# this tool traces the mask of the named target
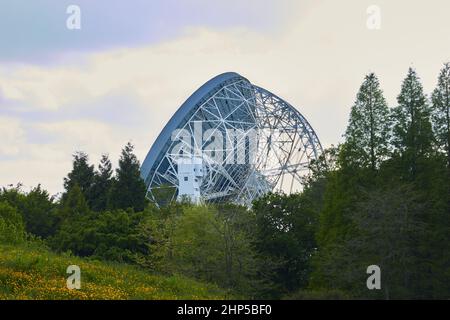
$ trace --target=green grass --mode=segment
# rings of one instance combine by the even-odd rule
[[[125,299],[225,299],[233,298],[226,291],[214,285],[202,283],[182,276],[167,276],[155,274],[134,266],[124,264],[103,262],[80,258],[68,255],[59,255],[52,253],[45,249],[34,245],[23,245],[17,246],[0,244],[0,300],[5,299]],[[78,265],[81,270],[81,290],[69,290],[66,286],[67,277],[66,270],[69,265]]]

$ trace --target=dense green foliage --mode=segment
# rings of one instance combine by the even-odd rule
[[[313,270],[309,286],[315,290],[339,289],[355,297],[374,298],[449,298],[450,294],[450,209],[450,177],[443,150],[436,142],[440,133],[432,128],[442,129],[436,123],[438,116],[430,117],[430,104],[423,91],[419,78],[414,70],[410,69],[403,83],[398,99],[398,106],[391,110],[389,119],[383,114],[384,124],[389,123],[393,130],[382,133],[387,137],[378,142],[371,139],[374,134],[360,134],[364,132],[372,132],[370,112],[359,113],[356,109],[370,110],[371,100],[365,99],[367,86],[363,85],[351,113],[345,142],[339,147],[335,167],[327,172],[327,183],[317,236],[318,251],[313,260]],[[364,273],[369,265],[379,265],[382,271],[382,290],[367,291],[365,280],[368,276]],[[360,148],[366,145],[373,145],[389,152],[375,154],[375,162],[352,161],[352,159],[374,159],[371,148]],[[449,81],[447,64],[439,78],[439,88]],[[442,108],[449,110],[448,100],[439,99],[447,105],[439,104],[441,111],[433,113],[443,115]],[[382,95],[377,86],[373,90],[372,95]],[[375,132],[384,127],[379,125]],[[367,121],[360,121],[361,115]]]
[[[60,199],[55,199],[39,186],[26,193],[18,187],[0,190],[0,243],[17,244],[39,239],[55,252],[106,261],[125,262],[168,277],[190,277],[220,287],[240,297],[257,298],[314,299],[349,299],[353,298],[388,299],[449,299],[450,294],[450,64],[445,64],[438,78],[437,88],[427,98],[415,69],[409,69],[397,99],[397,106],[388,108],[379,81],[373,72],[365,77],[352,107],[344,142],[338,146],[327,149],[317,161],[311,163],[311,174],[305,177],[303,192],[296,194],[268,194],[254,202],[251,209],[230,204],[214,205],[195,205],[188,202],[168,202],[159,208],[147,202],[145,185],[139,174],[139,163],[130,144],[124,146],[115,174],[108,156],[104,155],[96,171],[85,153],[79,152],[74,155],[73,168],[64,180],[65,191]],[[367,269],[372,264],[381,268],[381,290],[369,290],[366,285]],[[159,196],[166,199],[172,190],[165,190]]]
[[[447,154],[447,163],[450,168],[450,111],[449,107],[450,103],[450,63],[446,63],[439,76],[438,80],[438,84],[432,95],[432,110],[433,126],[435,131],[438,147]]]
[[[6,202],[0,202],[0,242],[15,243],[20,243],[24,241],[25,237],[25,230],[22,218],[17,209],[13,207]]]
[[[309,261],[316,247],[315,234],[317,223],[317,215],[309,202],[305,192],[303,196],[295,195],[284,195],[270,194],[256,201],[254,205],[254,210],[256,214],[256,249],[264,258],[264,268],[271,271],[265,276],[272,286],[266,294],[270,297],[279,297],[300,288],[307,287],[311,267]]]
[[[90,212],[86,215],[79,215],[66,220],[62,223],[58,232],[49,242],[52,248],[58,251],[70,251],[75,254],[82,257],[89,256],[122,262],[134,262],[142,257],[145,258],[149,253],[149,245],[148,240],[150,236],[145,234],[141,233],[139,228],[143,213],[128,212],[121,210],[111,210],[113,211],[94,212]]]
[[[252,239],[248,229],[253,226],[248,223],[252,221],[251,212],[244,208],[235,206],[227,205],[217,207],[209,206],[195,206],[188,204],[173,204],[163,210],[165,214],[155,211],[152,217],[149,221],[157,240],[152,247],[157,270],[175,273],[180,273],[206,281],[215,283],[223,287],[229,288],[242,294],[253,295],[257,289],[258,282],[256,276],[258,261],[256,254],[252,246]]]

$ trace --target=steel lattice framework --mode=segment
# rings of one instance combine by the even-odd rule
[[[177,161],[181,158],[200,158],[204,172],[200,187],[201,199],[206,202],[222,202],[226,201],[249,206],[254,199],[270,191],[282,191],[288,193],[300,190],[304,174],[309,171],[309,164],[322,153],[322,147],[316,134],[305,118],[290,104],[266,90],[250,83],[247,79],[235,73],[226,73],[213,78],[193,94],[180,108],[163,130],[150,151],[140,170],[148,188],[148,198],[160,205],[162,199],[173,200],[177,197],[179,184],[177,172]]]

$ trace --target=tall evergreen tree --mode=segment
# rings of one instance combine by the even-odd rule
[[[429,109],[421,82],[414,69],[410,68],[407,75],[402,84],[401,92],[398,97],[398,105],[393,111],[392,116],[394,124],[393,129],[393,135],[394,153],[401,156],[409,176],[415,179],[418,169],[418,165],[432,150],[433,138],[433,134],[431,126]]]
[[[79,185],[78,186],[81,192],[88,203],[90,205],[92,201],[92,197],[91,193],[94,180],[94,166],[89,164],[89,159],[87,154],[83,152],[79,151],[73,155],[73,166],[72,170],[64,180],[64,184],[65,192],[62,199],[64,203],[66,199],[68,194],[75,185]]]
[[[439,147],[445,151],[447,156],[447,165],[450,169],[450,63],[446,63],[442,69],[438,78],[438,84],[432,95],[432,115],[433,125]]]
[[[131,208],[135,211],[141,211],[144,209],[146,202],[146,186],[140,175],[140,164],[133,152],[134,147],[129,141],[126,146],[122,150],[121,156],[119,160],[119,166],[116,170],[116,180],[113,185],[110,202],[111,206],[115,209],[126,209]]]
[[[386,158],[388,154],[389,132],[389,110],[378,80],[374,73],[369,73],[365,78],[358,92],[355,103],[352,108],[348,125],[345,136],[346,140],[344,147],[347,161],[351,164],[360,167],[369,167],[373,170],[379,167],[380,162]]]
[[[104,154],[101,159],[100,163],[98,166],[98,171],[95,172],[94,181],[92,188],[92,210],[97,211],[102,211],[107,209],[108,201],[110,194],[113,181],[112,174],[113,174],[112,165],[108,155]]]

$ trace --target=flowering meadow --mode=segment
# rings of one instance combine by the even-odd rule
[[[152,274],[137,267],[123,264],[103,262],[75,257],[67,254],[63,255],[56,255],[39,246],[31,245],[14,246],[10,245],[0,245],[0,299],[42,299],[46,300],[65,299],[89,299],[94,300],[113,299],[118,300],[131,299],[230,299],[226,292],[211,284],[205,284],[180,276],[167,276]],[[81,289],[68,289],[66,283],[67,277],[66,270],[69,265],[78,265],[81,270]]]

